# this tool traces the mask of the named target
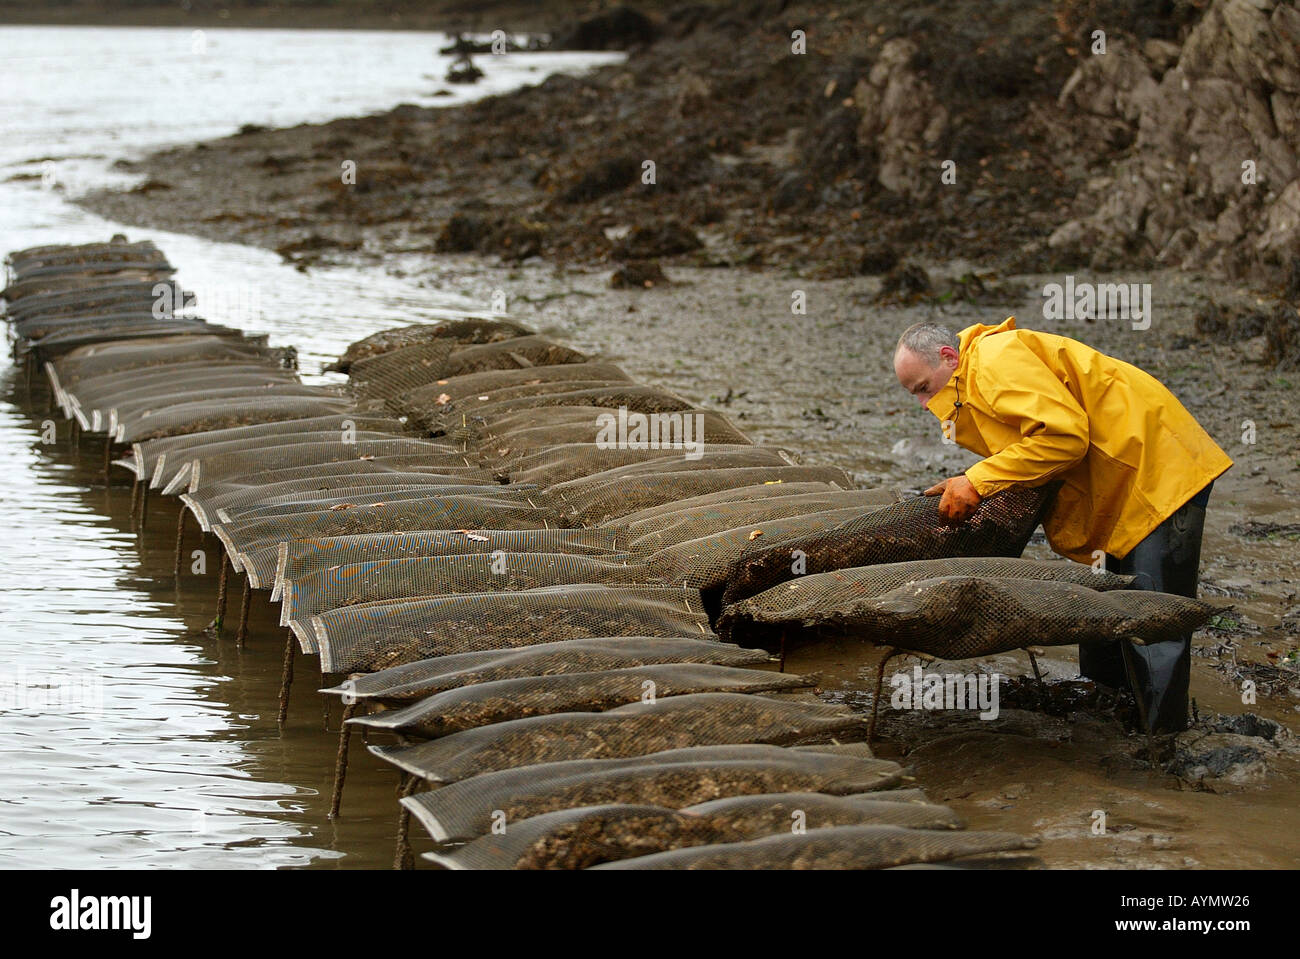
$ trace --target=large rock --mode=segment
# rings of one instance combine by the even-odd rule
[[[1189,34],[1175,63],[1167,44],[1130,45],[1117,36],[1108,42],[1108,53],[1085,58],[1060,92],[1060,106],[1084,129],[1101,117],[1126,123],[1135,138],[1130,156],[1079,194],[1075,217],[1054,231],[1048,245],[1089,260],[1098,268],[1158,263],[1190,269],[1207,268],[1234,278],[1276,278],[1300,243],[1300,13],[1294,0],[1215,0]]]
[[[930,83],[915,68],[918,47],[909,39],[897,38],[886,42],[868,76],[858,82],[853,92],[853,101],[861,116],[858,131],[859,144],[879,158],[878,181],[887,189],[904,197],[917,198],[932,194],[939,185],[939,162],[937,151],[949,129],[949,113],[937,97]]]

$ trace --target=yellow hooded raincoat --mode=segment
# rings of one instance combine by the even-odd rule
[[[1053,550],[1079,562],[1092,563],[1097,549],[1121,558],[1203,488],[1229,468],[1233,462],[1164,385],[1143,370],[1060,335],[1016,329],[1014,316],[995,326],[977,324],[959,333],[959,363],[948,384],[931,399],[927,408],[944,424],[945,434],[961,446],[986,458],[965,473],[982,498],[1019,483],[1038,485],[1058,478],[1064,483],[1043,524]]]

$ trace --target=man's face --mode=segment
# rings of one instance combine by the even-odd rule
[[[951,347],[945,346],[940,349],[933,365],[930,357],[922,356],[906,348],[900,349],[895,356],[894,365],[896,374],[901,385],[916,398],[923,408],[927,408],[929,402],[947,383],[957,366],[958,352]]]

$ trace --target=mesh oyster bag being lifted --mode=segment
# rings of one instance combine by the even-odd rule
[[[677,809],[722,797],[793,791],[846,794],[888,789],[900,781],[904,771],[894,762],[833,753],[750,743],[675,749],[630,758],[565,761],[485,773],[401,800],[437,842],[467,841],[490,833],[498,810],[509,825],[556,810],[614,803],[649,804]]]
[[[594,869],[877,869],[912,863],[947,861],[963,857],[1034,848],[1038,840],[1007,833],[936,831],[881,825],[818,828],[799,834],[769,836],[744,842],[691,847],[598,865]]]
[[[802,576],[724,608],[716,626],[722,635],[734,634],[748,641],[772,640],[787,626],[851,625],[856,605],[911,583],[947,576],[1024,579],[1064,582],[1102,591],[1130,588],[1134,578],[1068,561],[1046,561],[1005,557],[955,557],[849,568]]]
[[[826,736],[864,725],[862,717],[843,706],[735,693],[700,693],[639,702],[598,713],[563,713],[513,720],[459,732],[413,746],[371,747],[371,751],[410,774],[438,783],[453,782],[483,773],[542,763],[581,759],[623,758],[690,746],[752,743],[780,745]]]
[[[608,862],[689,847],[734,842],[789,832],[795,823],[806,821],[807,828],[819,829],[845,825],[889,825],[923,829],[960,829],[960,822],[947,807],[878,799],[876,794],[837,796],[806,792],[724,798],[679,810],[641,804],[612,804],[553,811],[518,822],[510,822],[504,833],[490,833],[452,851],[425,854],[426,859],[451,869],[581,869]]]
[[[874,597],[827,606],[814,616],[803,614],[800,622],[851,630],[853,635],[880,644],[954,660],[979,657],[1035,645],[1053,646],[1126,639],[1146,644],[1177,639],[1204,624],[1221,609],[1204,601],[1164,593],[1122,589],[1103,592],[1069,582],[972,576],[946,576],[912,582]],[[745,611],[734,606],[728,609],[731,638],[742,636]],[[763,603],[753,603],[756,613]]]
[[[726,587],[721,600],[726,606],[801,575],[850,567],[957,556],[1020,556],[1060,484],[1054,483],[1033,488],[1017,485],[985,499],[969,519],[953,526],[944,522],[938,512],[940,497],[913,497],[849,520],[830,530],[755,538],[723,574]]]
[[[263,579],[274,583],[275,599],[279,598],[284,583],[330,566],[418,557],[504,552],[511,553],[558,553],[598,557],[620,552],[618,530],[555,530],[436,529],[322,538],[295,538],[271,548],[271,572]],[[254,553],[259,575],[266,559],[259,550]]]
[[[522,677],[472,685],[437,693],[402,709],[387,710],[352,719],[353,724],[419,738],[435,738],[496,723],[549,714],[602,711],[646,699],[714,692],[741,693],[780,691],[812,686],[815,681],[793,674],[712,665],[672,663],[570,674]]]
[[[586,585],[582,584],[513,592],[461,594],[369,603],[327,611],[311,619],[323,672],[374,671],[438,655],[545,643],[570,638],[606,636],[712,636],[698,592],[675,587]]]
[[[644,584],[663,583],[654,570],[638,562],[629,562],[626,554],[592,557],[558,553],[511,553],[496,551],[486,553],[407,558],[331,566],[284,582],[281,625],[299,624],[294,632],[310,630],[309,617],[327,610],[361,603],[410,597],[458,593],[516,591],[574,583]]]
[[[684,637],[597,637],[567,640],[526,647],[455,654],[422,660],[374,673],[355,676],[339,686],[321,691],[359,702],[374,700],[388,704],[399,704],[471,685],[528,677],[560,676],[575,673],[591,673],[667,663],[703,663],[735,667],[761,664],[771,661],[766,653],[708,639]]]

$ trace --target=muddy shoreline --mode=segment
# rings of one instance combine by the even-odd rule
[[[800,210],[800,183],[789,181],[791,207],[770,208],[790,170],[808,159],[800,140],[772,136],[803,89],[742,119],[740,91],[725,93],[726,75],[681,72],[700,40],[689,35],[578,80],[560,79],[523,93],[450,112],[403,107],[382,115],[242,135],[161,153],[132,168],[143,177],[136,191],[87,197],[83,205],[114,220],[277,249],[309,274],[335,263],[362,263],[488,303],[502,290],[512,317],[731,417],[758,442],[784,446],[811,462],[843,466],[863,485],[926,486],[969,465],[970,455],[940,444],[935,422],[896,385],[888,361],[898,331],[919,319],[941,319],[956,328],[1016,315],[1021,325],[1070,335],[1151,372],[1171,388],[1235,461],[1210,500],[1202,557],[1202,595],[1233,603],[1234,610],[1194,638],[1192,690],[1202,717],[1250,712],[1295,728],[1300,707],[1300,561],[1295,546],[1300,530],[1300,427],[1288,411],[1300,376],[1268,361],[1264,334],[1235,338],[1207,333],[1209,310],[1274,309],[1278,289],[1272,273],[1238,277],[1164,269],[1105,270],[1048,249],[1046,241],[1089,172],[1086,164],[1045,168],[1011,148],[990,153],[991,185],[928,204],[852,194]],[[1045,707],[1026,693],[1010,700],[1000,720],[885,713],[882,755],[908,757],[933,799],[954,805],[976,828],[1034,828],[1046,838],[1040,857],[1054,867],[1294,867],[1300,848],[1282,825],[1300,790],[1300,762],[1286,743],[1259,745],[1258,757],[1205,776],[1167,773],[1170,756],[1148,757],[1146,740],[1126,734],[1122,719],[1092,699],[1069,702],[1078,660],[1068,648],[1039,659],[1061,701]],[[684,136],[702,126],[745,131],[677,171],[690,183],[648,194],[626,180],[626,158],[642,156],[654,131],[619,125],[619,110],[641,119],[657,104],[672,112],[671,131]],[[1147,330],[1120,319],[1054,320],[1044,314],[1044,288],[1070,274],[1080,281],[1151,284],[1153,310]],[[823,673],[825,694],[866,708],[877,654],[840,641],[794,649],[788,669]],[[1025,658],[1007,656],[956,667],[1024,676]],[[839,43],[879,52],[863,23],[845,24]],[[508,149],[500,146],[548,115],[556,127]],[[1069,68],[1043,52],[1044,90]],[[614,130],[623,140],[595,154],[607,169],[583,156]],[[1112,832],[1093,836],[1091,814],[1108,809]],[[610,286],[616,270],[641,269],[631,287]],[[336,171],[354,158],[358,180],[344,185]],[[1257,702],[1243,703],[1243,681],[1256,682]],[[624,184],[602,192],[601,171]],[[821,190],[846,182],[842,168]],[[826,67],[844,50],[822,50]],[[1050,555],[1040,541],[1026,555]]]

